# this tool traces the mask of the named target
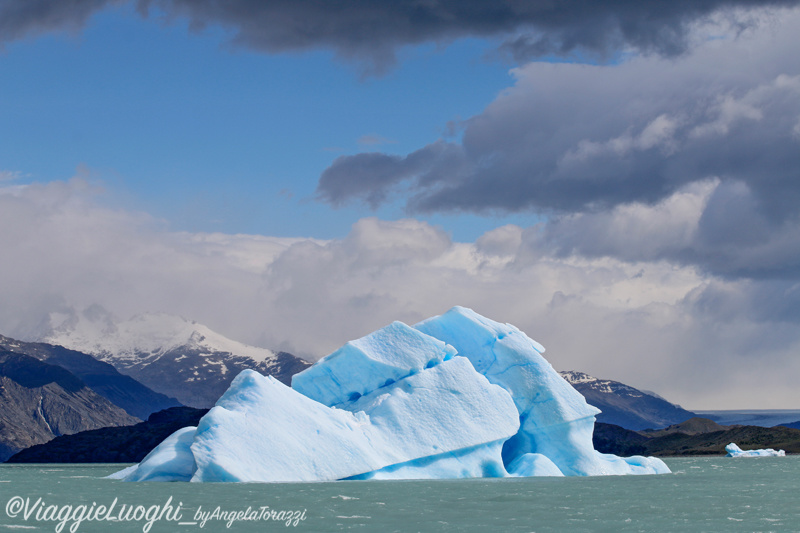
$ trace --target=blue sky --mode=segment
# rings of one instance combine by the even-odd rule
[[[0,334],[35,341],[63,320],[98,305],[120,320],[146,312],[179,314],[236,340],[315,359],[396,319],[411,324],[461,304],[493,319],[514,324],[544,345],[552,365],[630,383],[695,409],[798,407],[796,377],[800,371],[800,170],[800,3],[796,0],[707,0],[692,3],[473,0],[308,2],[303,0],[73,0],[36,2],[0,0],[0,251]]]
[[[325,50],[270,55],[228,45],[226,32],[218,27],[192,33],[184,20],[165,24],[139,18],[130,4],[103,10],[92,17],[85,30],[33,36],[8,44],[0,60],[0,117],[6,126],[0,134],[0,158],[6,170],[20,172],[23,182],[65,180],[79,171],[115,194],[117,200],[167,220],[174,230],[215,231],[324,238],[343,237],[356,220],[369,211],[358,205],[334,209],[313,199],[318,176],[337,156],[367,150],[405,153],[445,135],[448,123],[475,115],[511,82],[509,62],[486,58],[496,44],[489,40],[463,39],[449,46],[423,45],[402,50],[399,65],[383,76],[364,76],[358,63],[347,63]],[[460,215],[428,217],[461,239],[473,239],[502,220],[527,224],[535,219],[531,214],[491,218]],[[403,215],[398,206],[386,206],[374,214],[392,219]]]

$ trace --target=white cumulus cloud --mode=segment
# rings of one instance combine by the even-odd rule
[[[655,250],[647,251],[647,223],[659,225],[665,245],[682,246],[696,238],[698,214],[720,186],[715,182],[691,186],[656,206],[630,205],[592,220],[578,218],[526,228],[509,225],[492,230],[473,242],[454,242],[444,230],[414,219],[391,221],[368,218],[358,221],[344,238],[325,241],[301,238],[173,232],[149,215],[106,207],[103,193],[78,180],[4,189],[0,197],[0,246],[5,256],[0,268],[0,333],[31,338],[51,312],[97,304],[124,318],[140,312],[167,312],[197,320],[236,340],[313,357],[322,356],[346,342],[399,319],[410,324],[461,304],[492,318],[517,325],[548,348],[548,358],[558,369],[577,369],[658,392],[691,408],[778,407],[794,398],[799,333],[795,327],[800,298],[779,281],[727,281],[659,257]],[[559,248],[552,237],[571,223],[575,228],[600,225],[608,236],[601,247],[620,246],[626,237],[645,252],[627,257]]]

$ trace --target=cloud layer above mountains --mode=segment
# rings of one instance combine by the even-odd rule
[[[147,215],[105,208],[103,194],[78,180],[4,189],[0,195],[0,227],[11,229],[0,233],[0,246],[6,258],[0,265],[0,331],[11,336],[34,338],[54,310],[101,305],[122,319],[148,310],[180,314],[240,341],[317,357],[396,319],[412,323],[460,303],[490,317],[517,325],[548,348],[548,358],[558,369],[577,369],[651,389],[694,408],[775,407],[791,402],[795,395],[800,335],[796,327],[800,295],[795,282],[779,280],[728,280],[651,256],[624,258],[565,255],[547,224],[527,229],[503,225],[471,243],[453,242],[444,230],[412,219],[391,222],[370,218],[360,220],[346,237],[338,240],[284,239],[245,235],[173,233]],[[637,218],[670,221],[660,229],[678,244],[696,229],[705,205],[722,185],[717,181],[679,191],[659,205],[631,208],[619,217],[638,229]]]

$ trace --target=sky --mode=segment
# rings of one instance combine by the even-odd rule
[[[368,2],[123,0],[0,1],[0,333],[30,341],[43,334],[53,313],[78,313],[97,305],[123,320],[145,311],[178,314],[240,341],[315,359],[396,319],[411,324],[459,304],[523,330],[547,348],[546,357],[559,370],[578,370],[653,391],[690,409],[799,408],[796,380],[800,372],[800,56],[800,1],[721,0],[616,2],[439,0]]]

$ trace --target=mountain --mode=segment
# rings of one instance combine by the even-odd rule
[[[49,441],[54,437],[102,427],[133,424],[139,421],[95,392],[73,374],[59,366],[48,364],[28,355],[0,350],[0,462],[22,449]]]
[[[715,432],[720,431],[726,431],[730,427],[721,425],[710,419],[699,417],[693,417],[683,422],[666,427],[662,429],[650,429],[639,431],[640,434],[650,438],[661,437],[678,433],[689,435],[695,435]]]
[[[788,453],[800,453],[800,429],[781,427],[767,428],[759,426],[720,426],[710,419],[694,418],[684,423],[660,431],[632,431],[612,424],[596,423],[593,438],[594,448],[603,453],[610,453],[622,455],[686,456],[691,455],[725,455],[724,447],[731,442],[739,444],[742,448],[749,449],[771,448],[784,450]]]
[[[661,428],[684,421],[697,415],[667,401],[655,394],[642,391],[616,381],[598,379],[584,373],[575,371],[563,371],[559,373],[577,390],[583,395],[588,403],[600,409],[602,413],[596,417],[598,422],[617,425],[630,430]]]
[[[140,462],[152,449],[177,430],[189,426],[195,426],[208,410],[185,407],[174,407],[151,415],[146,422],[124,427],[107,427],[58,437],[46,443],[33,446],[21,451],[10,458],[7,463],[123,463]]]
[[[88,354],[48,344],[23,342],[0,335],[0,349],[27,355],[46,363],[61,367],[73,374],[94,391],[116,405],[122,408],[130,415],[143,420],[153,413],[171,407],[180,405],[177,400],[155,392],[129,376],[122,375],[110,364],[98,360]]]
[[[80,312],[73,312],[51,318],[51,327],[41,340],[90,354],[112,365],[118,370],[158,392],[175,398],[185,405],[198,408],[210,408],[227,388],[234,377],[243,369],[252,369],[290,385],[291,376],[311,364],[290,354],[247,345],[231,340],[201,324],[168,314],[143,314],[126,321],[119,321],[97,305]]]
[[[748,425],[766,427],[773,427],[779,425],[791,424],[800,420],[800,410],[796,409],[776,409],[770,410],[759,409],[755,410],[714,410],[696,411],[696,415],[713,420],[722,425]]]

